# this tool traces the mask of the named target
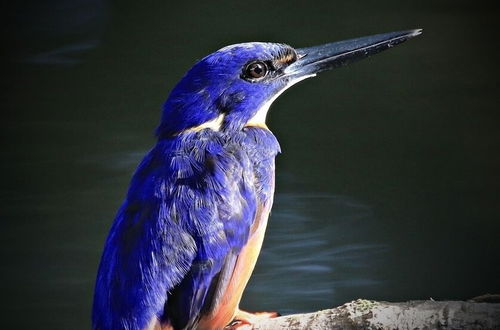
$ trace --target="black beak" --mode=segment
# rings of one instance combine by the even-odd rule
[[[402,31],[375,35],[310,47],[297,49],[298,60],[287,67],[284,72],[286,75],[297,78],[302,77],[312,76],[317,73],[339,67],[375,54],[399,44],[422,33],[421,29]]]

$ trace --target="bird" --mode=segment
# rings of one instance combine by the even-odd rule
[[[420,34],[422,29],[404,30],[296,49],[284,43],[250,42],[226,46],[196,62],[171,91],[163,106],[160,123],[156,130],[157,142],[141,162],[133,175],[124,201],[117,213],[106,240],[97,274],[92,313],[92,327],[96,330],[235,329],[251,325],[260,318],[279,316],[274,312],[252,313],[240,310],[239,303],[259,255],[273,201],[275,181],[275,158],[280,151],[280,145],[266,124],[266,116],[273,101],[286,89],[304,79],[313,77],[321,72],[345,65],[390,48]]]

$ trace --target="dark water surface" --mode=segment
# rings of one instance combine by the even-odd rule
[[[304,82],[286,92],[272,107],[268,124],[279,139],[283,152],[277,159],[277,195],[261,257],[241,305],[248,310],[276,310],[287,313],[331,307],[356,298],[392,300],[423,299],[464,299],[487,292],[500,293],[500,170],[499,79],[496,24],[499,12],[484,4],[428,1],[402,5],[400,1],[376,2],[241,2],[151,5],[133,1],[53,0],[42,2],[30,1],[8,8],[3,38],[1,201],[2,220],[1,281],[3,325],[42,329],[88,329],[94,279],[104,240],[137,163],[154,142],[152,133],[158,122],[160,107],[169,91],[195,60],[227,44],[246,41],[278,41],[301,47],[370,34],[423,27],[425,35],[372,58]]]

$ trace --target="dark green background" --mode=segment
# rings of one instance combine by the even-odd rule
[[[356,298],[392,300],[425,299],[464,299],[489,292],[500,293],[500,165],[498,37],[498,11],[486,2],[430,1],[274,1],[181,3],[89,0],[53,0],[43,2],[29,1],[3,8],[4,22],[2,51],[1,258],[2,325],[42,329],[88,329],[94,278],[105,235],[127,189],[129,178],[142,156],[154,143],[153,131],[159,119],[161,105],[170,90],[194,61],[227,44],[248,41],[274,41],[302,47],[360,36],[414,28],[425,28],[422,36],[372,58],[298,84],[278,99],[271,110],[268,124],[279,139],[284,153],[277,158],[277,196],[261,257],[241,305],[248,310],[310,311],[337,305]]]

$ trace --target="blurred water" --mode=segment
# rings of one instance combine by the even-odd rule
[[[272,107],[268,124],[281,142],[283,153],[277,157],[277,194],[261,256],[242,302],[242,308],[290,313],[331,307],[356,298],[393,300],[422,299],[463,299],[484,293],[500,291],[499,213],[500,209],[498,78],[497,59],[492,44],[498,12],[485,4],[421,2],[310,3],[296,2],[202,4],[164,3],[153,8],[131,1],[111,2],[91,0],[41,2],[31,1],[15,3],[3,11],[8,17],[4,34],[2,97],[1,210],[2,214],[1,289],[5,298],[1,310],[5,328],[88,329],[94,279],[104,239],[137,164],[154,142],[152,133],[159,119],[159,109],[170,89],[195,60],[226,44],[252,40],[280,41],[299,47],[375,33],[419,27],[425,28],[424,36],[375,57],[297,85],[283,95]]]
[[[244,303],[266,310],[271,310],[277,306],[282,306],[281,313],[287,313],[311,310],[311,306],[318,308],[326,308],[334,302],[343,299],[342,288],[363,287],[378,287],[382,280],[372,273],[377,264],[384,258],[383,253],[388,251],[388,246],[375,240],[369,233],[377,226],[371,208],[345,196],[321,194],[277,194],[274,208],[263,251],[259,259],[259,263],[247,292]]]

